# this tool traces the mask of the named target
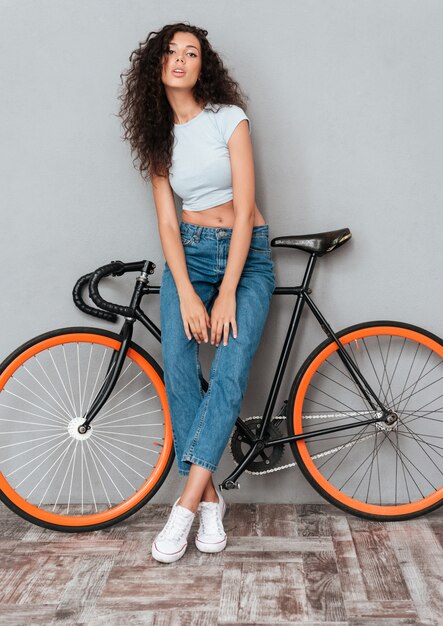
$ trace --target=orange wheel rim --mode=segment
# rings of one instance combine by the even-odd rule
[[[30,503],[14,490],[0,471],[0,489],[8,498],[17,507],[31,516],[45,522],[65,526],[86,526],[100,524],[116,518],[124,514],[133,508],[150,493],[160,479],[167,465],[173,443],[172,429],[168,403],[164,385],[159,375],[151,364],[133,349],[129,348],[127,354],[145,373],[152,382],[159,396],[165,419],[165,434],[163,446],[157,462],[150,476],[133,495],[119,504],[106,511],[85,515],[63,515],[43,510]],[[0,376],[0,393],[6,383],[19,367],[29,359],[42,351],[62,343],[83,342],[93,342],[117,350],[122,343],[112,338],[106,336],[80,332],[61,335],[46,339],[30,347],[22,353],[7,366]]]
[[[366,513],[381,516],[405,515],[418,512],[439,502],[443,497],[443,486],[429,495],[414,502],[400,505],[378,505],[362,502],[343,493],[331,484],[321,473],[317,468],[308,451],[305,440],[301,439],[295,442],[305,465],[311,475],[323,490],[345,506]],[[415,331],[399,327],[383,326],[365,328],[351,332],[339,338],[342,344],[347,344],[353,340],[373,335],[393,335],[407,338],[420,343],[437,353],[443,359],[443,347],[432,339]],[[302,410],[306,392],[313,376],[322,362],[337,350],[337,345],[333,342],[325,347],[313,360],[304,374],[298,388],[293,414],[294,434],[303,434],[302,417]]]

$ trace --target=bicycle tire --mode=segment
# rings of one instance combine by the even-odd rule
[[[443,356],[443,343],[440,337],[418,326],[402,322],[382,320],[365,322],[347,327],[336,334],[375,392],[383,393],[381,399],[397,412],[398,418],[396,425],[388,429],[384,422],[363,427],[358,434],[358,427],[332,434],[291,441],[290,445],[296,462],[302,473],[314,489],[324,498],[340,509],[362,518],[380,521],[399,521],[415,518],[438,508],[443,502],[441,459],[439,436],[443,442],[443,419],[428,416],[442,413],[440,405],[435,403],[443,394],[443,377],[438,378]],[[289,436],[309,433],[313,424],[318,428],[336,425],[351,417],[362,421],[375,417],[375,413],[360,392],[337,355],[337,344],[328,337],[310,353],[300,368],[291,387],[287,408]],[[372,457],[365,472],[370,471],[365,499],[356,495],[364,478],[362,467],[370,457],[364,455],[372,438]],[[409,377],[413,378],[414,363],[421,348],[428,356],[416,382],[408,386]],[[380,380],[366,344],[374,345],[379,352],[384,374]],[[405,410],[414,395],[414,402],[422,403],[426,395],[435,394],[435,399],[414,410]],[[332,386],[340,396],[338,408],[330,405],[335,396],[330,393]],[[326,467],[334,456],[338,460],[344,455],[334,471]],[[347,466],[350,474],[340,488],[336,483],[347,477],[339,476]],[[420,462],[417,466],[407,455],[420,452]],[[401,379],[406,372],[405,385],[401,394],[396,393]],[[370,484],[377,459],[378,483]],[[383,497],[381,488],[380,463],[388,468],[383,474]],[[432,491],[424,493],[423,478],[431,485]],[[429,431],[417,433],[410,428],[412,422],[421,429]],[[356,409],[354,393],[365,407]],[[422,388],[416,390],[419,381],[429,376]],[[393,479],[392,456],[395,456],[395,485]],[[413,357],[411,366],[406,361],[406,355]],[[416,500],[410,498],[413,489],[417,494]],[[408,484],[407,474],[416,485]],[[425,476],[428,467],[433,476]],[[349,461],[356,456],[353,468]],[[431,383],[433,371],[437,379]],[[388,438],[390,443],[381,451]],[[354,389],[349,389],[350,381],[354,384]],[[399,437],[403,448],[398,445]]]
[[[78,453],[81,457],[82,480],[86,474],[87,456],[89,450],[92,469],[99,459],[103,467],[104,448],[108,453],[109,460],[114,453],[110,446],[120,447],[125,451],[128,458],[137,469],[150,463],[143,458],[133,460],[136,456],[130,452],[132,446],[142,448],[144,456],[148,454],[148,449],[125,439],[124,444],[116,446],[109,441],[112,437],[101,431],[99,426],[104,414],[108,413],[108,421],[103,423],[112,431],[106,431],[128,438],[142,435],[124,432],[123,436],[116,422],[121,420],[125,429],[136,428],[136,424],[128,426],[124,420],[137,420],[138,415],[115,419],[114,425],[110,425],[109,415],[112,411],[109,404],[117,394],[121,394],[125,388],[116,391],[126,372],[137,367],[140,371],[135,380],[143,374],[141,380],[149,380],[147,387],[151,384],[156,395],[151,396],[160,407],[156,410],[162,417],[162,424],[146,425],[159,427],[152,437],[154,445],[160,446],[160,452],[154,451],[154,457],[157,461],[148,475],[140,474],[137,485],[133,479],[124,478],[131,486],[132,493],[126,498],[120,485],[116,486],[115,477],[111,477],[116,488],[113,495],[118,491],[123,500],[112,505],[106,485],[102,483],[102,489],[108,498],[106,505],[97,502],[99,493],[97,476],[88,467],[90,488],[90,500],[92,495],[93,502],[81,501],[81,514],[70,515],[68,510],[80,509],[80,502],[68,502],[66,515],[61,512],[67,502],[43,503],[32,502],[24,496],[24,488],[18,491],[17,480],[11,484],[8,474],[8,468],[11,474],[19,473],[30,463],[29,456],[22,452],[15,457],[25,454],[24,464],[20,468],[14,458],[4,461],[4,451],[17,450],[14,446],[23,445],[23,441],[17,441],[17,435],[24,434],[24,430],[2,432],[6,427],[2,425],[14,422],[14,429],[34,424],[51,427],[60,430],[60,434],[42,437],[43,442],[49,438],[62,437],[69,439],[75,429],[68,433],[67,438],[65,430],[69,423],[65,423],[69,418],[70,408],[75,416],[71,416],[71,420],[80,418],[75,409],[81,409],[88,390],[88,375],[94,368],[93,354],[94,346],[98,347],[95,352],[101,347],[104,355],[108,349],[116,350],[121,344],[117,335],[105,329],[88,327],[66,327],[47,332],[29,340],[10,354],[0,366],[0,454],[0,500],[14,512],[31,523],[54,530],[65,532],[84,532],[98,530],[114,525],[128,518],[145,505],[158,491],[167,477],[175,456],[172,433],[172,428],[164,383],[163,369],[145,350],[135,343],[131,342],[118,380],[109,398],[91,424],[91,433],[86,435],[91,438],[95,431],[96,441],[81,440],[77,430],[75,450],[72,454],[72,474],[69,497],[79,491],[78,482],[74,481],[80,473],[80,468],[75,475],[78,444],[80,440],[81,446]],[[50,362],[54,363],[54,350],[58,350],[55,356],[62,352],[66,361],[66,396],[62,393],[56,396],[51,387],[52,394],[41,396],[39,412],[40,422],[33,422],[36,414],[29,409],[33,403],[28,397],[18,400],[18,394],[14,393],[18,380],[18,374],[25,371],[27,376],[34,369],[34,373],[43,371],[41,361],[45,367],[48,363],[46,374],[48,374]],[[78,362],[78,374],[77,379],[80,401],[78,406],[74,395],[72,384],[75,369],[71,359],[69,368],[66,354],[76,350]],[[86,373],[82,403],[82,383],[83,373],[80,367],[80,355],[84,353],[84,344],[90,345],[89,366]],[[100,387],[98,375],[101,371],[101,365],[90,400],[94,397],[94,391]],[[85,496],[87,483],[86,478],[81,488],[81,498]],[[119,409],[115,408],[115,414],[130,410],[129,406]],[[21,384],[20,389],[29,387],[29,377]],[[16,419],[17,415],[26,415],[26,420]],[[126,386],[135,386],[134,378]],[[83,513],[87,508],[95,510],[91,513]],[[17,406],[10,406],[11,396]],[[60,487],[59,498],[63,488],[66,492],[63,482]],[[52,383],[56,378],[55,373],[52,379],[48,376],[48,380]],[[32,445],[37,441],[31,434]],[[35,416],[29,419],[25,413]],[[49,463],[45,457],[41,463]],[[51,486],[51,494],[57,492]],[[50,405],[49,411],[43,404]],[[159,435],[160,430],[163,435],[163,440]],[[78,493],[74,499],[80,499]],[[53,511],[47,509],[52,505]],[[99,511],[98,503],[103,510]],[[41,367],[38,371],[36,363]],[[59,510],[55,512],[55,504]],[[144,388],[133,394],[140,393]],[[67,402],[70,394],[72,399]],[[34,397],[40,395],[34,392]],[[140,404],[147,401],[143,399]],[[20,484],[27,481],[23,479]],[[92,451],[94,443],[94,455]],[[122,464],[126,461],[122,458]]]

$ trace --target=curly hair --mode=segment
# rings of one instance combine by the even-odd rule
[[[202,63],[200,78],[193,87],[193,95],[197,103],[203,106],[227,104],[234,104],[246,109],[245,99],[249,99],[241,90],[237,82],[230,76],[218,54],[214,51],[206,37],[209,31],[181,22],[166,25],[159,31],[151,31],[147,37],[129,57],[131,64],[127,71],[119,74],[123,87],[118,97],[121,102],[118,117],[122,119],[124,134],[122,139],[130,142],[131,152],[136,154],[133,163],[146,181],[154,175],[167,177],[171,166],[174,135],[173,128],[173,112],[166,95],[164,85],[161,79],[163,66],[170,42],[176,32],[189,32],[197,37],[201,45]]]

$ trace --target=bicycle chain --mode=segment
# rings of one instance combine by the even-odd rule
[[[245,472],[252,475],[263,475],[282,470],[298,465],[296,461],[282,466],[261,471],[253,471],[246,469]],[[324,452],[318,453],[310,457],[316,459],[333,453],[347,447],[354,445],[357,441],[351,441],[347,443]],[[280,416],[272,416],[270,421],[282,421],[287,419],[287,416],[284,415]],[[319,415],[305,416],[305,419],[321,419],[328,415],[318,414]],[[377,432],[367,435],[358,439],[359,442],[377,435]],[[237,463],[237,460],[234,458],[231,447],[232,435],[229,441],[229,451],[234,462]],[[246,422],[256,418],[260,418],[263,416],[257,415],[255,416],[251,416],[245,419]]]

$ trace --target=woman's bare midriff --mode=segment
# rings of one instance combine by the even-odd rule
[[[189,211],[183,210],[182,213],[181,218],[183,222],[190,223],[200,226],[218,228],[216,227],[232,228],[234,224],[234,216],[235,218],[233,199],[223,204],[200,211]],[[255,203],[254,222],[254,226],[267,224]]]

